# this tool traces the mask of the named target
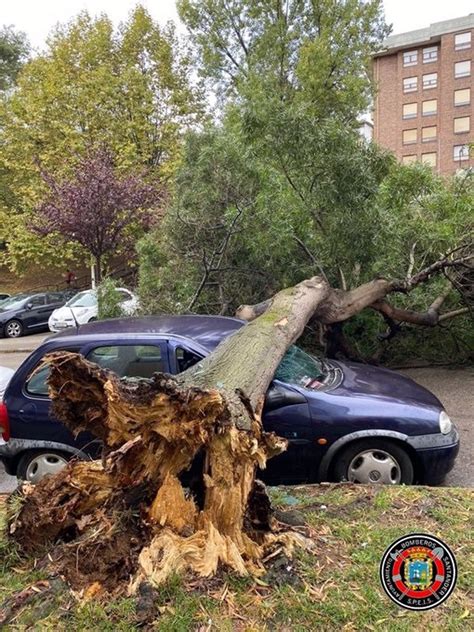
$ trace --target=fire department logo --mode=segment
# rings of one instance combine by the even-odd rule
[[[425,610],[433,608],[441,604],[449,597],[455,586],[457,575],[457,565],[453,554],[447,545],[439,539],[427,534],[409,534],[392,543],[384,553],[380,567],[380,578],[384,590],[393,601],[402,607],[413,610]]]

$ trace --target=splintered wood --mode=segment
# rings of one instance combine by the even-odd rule
[[[143,581],[158,585],[173,573],[191,571],[201,576],[211,576],[223,565],[242,575],[264,573],[264,562],[277,548],[290,555],[294,545],[305,545],[305,539],[298,533],[276,525],[264,486],[254,478],[258,467],[264,469],[267,459],[286,450],[286,441],[263,431],[260,416],[265,395],[276,368],[289,345],[298,338],[313,310],[328,290],[317,277],[276,295],[266,313],[230,337],[202,362],[178,377],[155,373],[152,379],[123,380],[72,352],[55,352],[45,358],[50,368],[49,386],[53,413],[74,435],[85,431],[104,442],[102,460],[88,462],[72,461],[61,472],[33,487],[24,485],[21,509],[10,517],[10,534],[26,552],[37,554],[49,549],[50,566],[62,574],[74,589],[100,585],[107,591],[136,590]]]

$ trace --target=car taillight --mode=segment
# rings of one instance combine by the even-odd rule
[[[10,437],[10,428],[9,424],[8,411],[5,403],[0,401],[0,432],[4,440],[8,441]]]

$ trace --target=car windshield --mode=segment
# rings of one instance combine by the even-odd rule
[[[283,358],[275,374],[275,378],[289,384],[293,384],[302,387],[311,388],[317,385],[320,381],[326,377],[326,374],[323,363],[315,357],[305,352],[297,346],[292,345]]]
[[[95,307],[97,304],[97,298],[95,293],[90,291],[85,291],[77,294],[65,304],[70,307]]]
[[[23,306],[24,302],[29,297],[26,295],[16,295],[18,296],[13,296],[2,301],[0,305],[0,311],[4,311],[17,309]]]

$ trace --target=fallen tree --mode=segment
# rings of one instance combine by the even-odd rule
[[[91,592],[102,589],[135,591],[144,581],[157,585],[173,573],[189,570],[203,576],[211,576],[221,564],[241,574],[263,573],[265,559],[279,547],[290,553],[295,544],[306,544],[303,536],[272,521],[271,507],[263,485],[255,479],[257,469],[286,448],[286,441],[263,430],[261,420],[265,396],[275,371],[289,346],[298,339],[310,318],[326,324],[339,322],[367,307],[378,308],[392,292],[406,292],[443,270],[466,265],[473,257],[454,259],[452,254],[404,281],[375,280],[348,292],[331,288],[324,277],[314,277],[282,291],[263,304],[241,307],[238,315],[250,321],[206,358],[177,377],[157,373],[151,380],[122,380],[73,353],[59,351],[46,358],[51,370],[49,382],[54,414],[75,433],[85,430],[94,433],[106,445],[102,461],[71,463],[57,475],[41,482],[36,488],[24,486],[24,503],[10,522],[10,534],[26,552],[37,554],[52,544],[57,544],[48,561],[75,587],[88,587]],[[179,476],[189,468],[198,454],[204,454],[202,469],[203,499],[196,498],[183,485]]]

